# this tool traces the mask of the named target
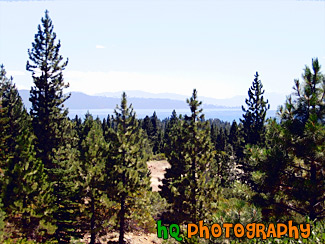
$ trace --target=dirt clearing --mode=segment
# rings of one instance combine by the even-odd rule
[[[152,191],[159,191],[159,190],[158,186],[163,184],[162,183],[161,181],[164,177],[164,175],[166,171],[166,168],[170,168],[170,164],[165,160],[162,160],[158,161],[151,161],[147,162],[148,168],[150,170],[151,174],[151,183]]]

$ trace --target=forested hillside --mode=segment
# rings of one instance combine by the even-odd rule
[[[29,59],[25,68],[31,73],[34,84],[30,91],[31,108],[27,112],[12,77],[7,77],[4,65],[1,66],[0,85],[0,243],[99,243],[100,238],[111,233],[118,233],[118,243],[134,243],[126,238],[128,232],[147,233],[157,233],[157,223],[167,226],[174,224],[180,226],[181,234],[176,238],[157,238],[156,242],[163,243],[287,243],[325,243],[325,78],[317,58],[312,59],[311,66],[306,65],[302,72],[302,78],[292,81],[294,86],[285,103],[278,111],[277,118],[265,119],[269,104],[258,73],[252,75],[252,86],[248,88],[248,95],[242,106],[243,114],[240,122],[222,122],[218,118],[206,120],[196,88],[187,100],[189,112],[186,116],[173,112],[168,119],[160,120],[155,113],[139,120],[132,106],[128,101],[127,94],[123,93],[114,113],[101,120],[88,113],[82,118],[69,119],[66,103],[70,97],[64,90],[70,86],[64,79],[63,72],[69,61],[60,54],[61,43],[57,40],[52,21],[46,11],[28,53]],[[185,224],[198,223],[202,220],[206,226],[229,223],[245,226],[251,223],[276,224],[291,222],[295,225],[311,223],[311,233],[306,239],[297,232],[280,235],[267,229],[267,238],[257,236],[253,238],[243,234],[239,239],[235,235],[203,238],[198,235],[190,237]],[[151,191],[150,182],[150,172],[147,166],[148,160],[167,160],[171,166],[167,169],[158,192]]]

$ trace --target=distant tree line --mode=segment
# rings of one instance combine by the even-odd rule
[[[125,232],[136,229],[154,231],[156,222],[159,218],[165,223],[195,223],[204,219],[207,225],[217,222],[246,223],[259,221],[272,222],[285,221],[291,219],[298,223],[305,221],[306,216],[312,221],[322,221],[325,216],[325,77],[320,71],[321,67],[317,58],[312,60],[312,67],[305,67],[301,80],[294,80],[294,93],[287,97],[287,101],[278,111],[278,118],[266,118],[266,112],[270,107],[265,97],[262,83],[257,72],[248,93],[243,109],[243,118],[238,122],[224,122],[217,119],[205,120],[196,89],[187,101],[190,111],[189,115],[182,116],[173,111],[170,117],[160,121],[155,113],[142,119],[138,119],[124,92],[113,114],[102,120],[87,113],[84,118],[69,119],[64,103],[71,95],[64,95],[64,89],[70,86],[63,80],[63,71],[68,63],[59,52],[61,45],[57,39],[47,10],[30,49],[26,69],[31,72],[34,84],[30,92],[31,110],[26,110],[12,78],[8,78],[2,64],[0,74],[0,241],[23,238],[39,242],[51,241],[59,243],[67,243],[87,237],[88,243],[95,244],[100,236],[114,230],[119,230],[119,243],[125,243]],[[165,159],[172,165],[166,171],[159,193],[151,191],[150,174],[146,162],[151,159]],[[216,240],[184,239],[184,243],[214,243]]]

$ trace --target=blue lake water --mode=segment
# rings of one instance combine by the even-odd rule
[[[238,123],[240,118],[242,118],[243,111],[240,108],[236,109],[223,108],[221,109],[204,109],[203,112],[206,119],[219,119],[225,121],[231,122],[235,119]],[[107,118],[107,115],[114,115],[114,109],[69,109],[69,117],[74,118],[77,114],[80,118],[84,118],[87,111],[95,118],[98,116],[100,119]],[[152,117],[153,112],[156,111],[157,117],[161,120],[171,116],[173,109],[136,109],[135,111],[138,118],[143,118],[147,115]],[[175,109],[178,116],[179,114],[186,115],[184,114],[190,115],[190,109]],[[267,117],[275,117],[276,113],[276,110],[269,110],[267,113]]]

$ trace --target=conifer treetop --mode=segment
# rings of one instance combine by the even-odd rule
[[[198,90],[194,89],[192,95],[193,96],[185,101],[189,104],[192,115],[191,116],[194,121],[198,118],[200,119],[204,119],[204,114],[201,114],[203,111],[203,110],[201,107],[200,109],[198,108],[202,105],[202,101],[198,101],[197,96],[197,91]],[[201,115],[199,116],[200,113]]]
[[[32,44],[32,49],[28,49],[28,53],[29,59],[26,65],[26,70],[32,72],[32,76],[35,85],[31,89],[31,95],[30,100],[32,103],[32,107],[31,114],[36,116],[42,114],[43,106],[55,108],[59,108],[60,112],[63,108],[63,104],[71,95],[63,95],[63,89],[69,87],[69,83],[65,83],[64,81],[62,72],[68,64],[68,58],[65,62],[59,52],[61,45],[60,40],[56,42],[56,33],[53,31],[54,27],[49,16],[49,13],[46,9],[45,16],[41,19],[41,23],[38,27],[38,31],[35,35],[34,41]],[[43,104],[39,104],[40,100],[44,101]],[[67,114],[66,109],[63,113]]]
[[[134,111],[132,104],[131,103],[128,107],[127,102],[127,96],[125,92],[122,93],[121,105],[116,107],[116,108],[114,111],[118,125],[124,125],[124,127],[128,125],[133,125],[134,123],[137,124],[136,115],[136,114]]]
[[[57,72],[64,70],[68,62],[68,58],[62,65],[61,62],[63,59],[62,55],[59,54],[59,50],[61,46],[60,39],[55,45],[56,34],[53,30],[54,27],[50,18],[48,10],[45,11],[45,17],[41,18],[42,25],[38,25],[38,32],[35,36],[35,41],[36,42],[32,43],[33,48],[28,50],[29,57],[33,64],[27,61],[26,69],[33,72],[33,76],[37,76],[37,72],[41,71],[44,76],[43,72],[46,72],[46,75],[55,78],[59,76],[61,72]],[[40,70],[35,70],[38,68]]]
[[[325,118],[325,76],[321,72],[321,67],[318,61],[318,57],[312,60],[312,70],[306,65],[304,69],[302,76],[303,81],[301,83],[299,79],[294,80],[295,85],[293,87],[294,93],[287,98],[285,105],[280,107],[279,113],[281,117],[282,121],[290,120],[294,119],[301,122],[302,124],[306,123],[309,118],[310,114],[315,114],[318,118],[324,122]]]
[[[256,144],[263,143],[264,139],[265,127],[264,122],[265,124],[266,112],[270,109],[270,105],[268,104],[268,100],[265,100],[263,95],[264,95],[265,90],[263,90],[263,86],[261,80],[259,80],[259,76],[258,72],[256,72],[254,80],[251,86],[248,91],[248,97],[245,101],[247,108],[242,105],[243,115],[243,119],[239,119],[243,124],[245,142],[248,144]]]
[[[264,101],[264,96],[265,90],[263,90],[263,86],[261,80],[259,80],[259,76],[258,72],[256,72],[254,81],[253,81],[252,85],[249,90],[248,93],[249,98],[245,100],[245,102],[248,106],[250,108],[246,109],[243,105],[242,108],[243,112],[248,112],[254,110],[255,113],[252,114],[256,116],[256,117],[260,117],[257,115],[260,115],[265,118],[266,112],[269,109],[270,105],[265,105],[268,104],[268,100]],[[257,114],[260,110],[261,114]]]

